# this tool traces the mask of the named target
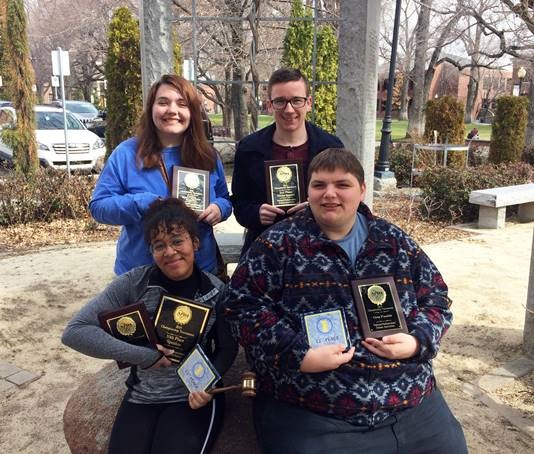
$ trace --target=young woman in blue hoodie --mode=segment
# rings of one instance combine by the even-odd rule
[[[165,75],[150,87],[144,111],[139,122],[137,135],[119,144],[108,159],[95,187],[89,206],[90,211],[95,220],[102,223],[122,226],[116,249],[115,274],[120,275],[137,266],[153,263],[153,258],[143,238],[142,219],[149,206],[154,200],[171,196],[172,167],[176,165],[209,171],[209,205],[198,217],[201,245],[195,256],[196,262],[201,269],[210,272],[217,272],[217,248],[212,226],[230,217],[232,209],[222,163],[216,152],[207,140],[202,123],[201,101],[197,92],[191,83],[178,75]]]

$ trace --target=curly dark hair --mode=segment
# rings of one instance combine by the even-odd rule
[[[197,214],[186,205],[183,200],[176,198],[168,198],[166,199],[158,199],[151,203],[143,219],[143,227],[145,240],[149,245],[154,238],[161,232],[169,233],[176,228],[184,228],[190,236],[192,240],[199,239],[199,230],[197,220]]]

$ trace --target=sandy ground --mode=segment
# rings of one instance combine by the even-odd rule
[[[0,359],[40,375],[38,380],[21,389],[0,392],[0,452],[8,454],[39,453],[68,453],[62,430],[62,413],[68,398],[84,374],[100,369],[104,363],[69,350],[60,343],[61,332],[69,318],[93,295],[112,279],[113,242],[46,249],[23,255],[0,255]],[[464,239],[429,245],[424,248],[441,270],[450,288],[455,318],[453,326],[443,341],[442,350],[435,363],[438,380],[451,407],[463,426],[471,453],[531,453],[534,440],[463,390],[464,384],[475,381],[484,374],[521,355],[521,348],[530,261],[533,224],[509,224],[503,231],[488,231]],[[534,405],[512,398],[510,402],[534,419]],[[521,391],[531,396],[533,390],[520,383]]]

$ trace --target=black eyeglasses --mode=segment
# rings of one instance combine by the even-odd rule
[[[293,97],[289,99],[283,98],[281,97],[270,100],[273,109],[278,110],[284,110],[289,102],[293,108],[298,109],[304,107],[307,101],[307,97]]]
[[[168,247],[170,246],[174,251],[179,252],[184,246],[185,241],[189,238],[189,235],[184,235],[182,236],[175,236],[171,238],[168,244],[162,241],[157,241],[150,245],[149,249],[154,256],[163,256],[167,250]]]

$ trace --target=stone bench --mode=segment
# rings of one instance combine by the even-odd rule
[[[63,426],[65,438],[72,454],[106,454],[111,430],[118,407],[127,389],[124,383],[127,377],[129,369],[118,370],[115,361],[104,366],[100,371],[83,377],[81,383],[68,400],[63,416]],[[248,398],[243,398],[239,392],[227,392],[226,397],[226,411],[222,430],[212,451],[213,454],[259,454],[260,450],[257,445],[252,420],[252,401]],[[241,348],[240,352],[233,366],[224,376],[224,383],[228,385],[240,383],[241,377],[241,372],[248,369]]]
[[[506,215],[506,206],[519,205],[518,215],[521,222],[534,221],[534,184],[523,184],[521,185],[511,186],[471,191],[469,198],[469,202],[473,204],[479,205],[478,228],[504,228]]]

